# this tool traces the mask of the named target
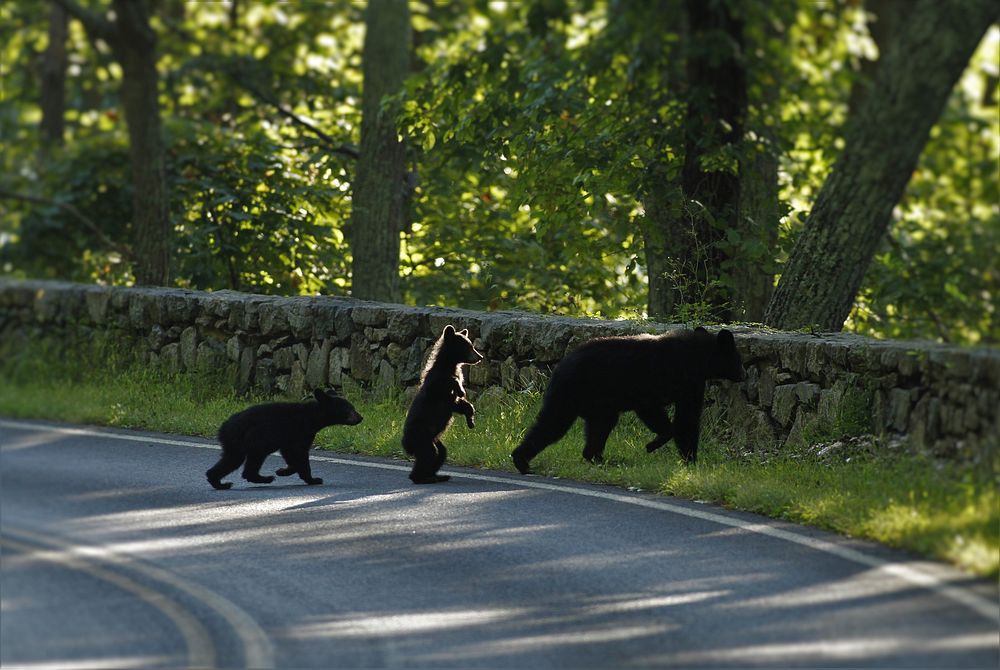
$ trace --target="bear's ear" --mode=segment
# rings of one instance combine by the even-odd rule
[[[724,349],[735,349],[735,340],[732,332],[726,329],[719,330],[717,337],[717,343]]]
[[[456,332],[453,326],[449,324],[449,325],[445,326],[443,333],[443,335],[448,336],[452,335]]]
[[[707,333],[707,331],[704,327],[700,326],[699,326],[695,328],[694,332],[699,333]]]
[[[325,392],[321,389],[316,388],[313,392],[313,396],[319,403],[327,399]]]
[[[464,336],[464,337],[468,337],[469,333],[468,329],[462,329],[464,330],[458,331],[458,334]]]

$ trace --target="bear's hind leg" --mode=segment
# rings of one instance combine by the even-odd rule
[[[290,450],[287,448],[281,448],[280,454],[286,463],[286,467],[283,467],[276,470],[275,474],[279,476],[284,477],[296,474],[297,470],[297,466],[293,465],[294,461],[294,456],[290,456]]]
[[[611,413],[585,416],[585,446],[583,452],[583,459],[593,463],[602,463],[604,451],[608,437],[616,425],[619,417],[617,412]]]
[[[556,407],[552,400],[547,402],[543,401],[543,406],[535,422],[527,432],[519,445],[511,454],[514,465],[521,474],[525,475],[530,473],[530,461],[548,446],[562,438],[570,428],[577,417],[575,411],[566,408]]]
[[[664,406],[654,406],[638,407],[635,411],[637,416],[650,430],[656,434],[655,438],[646,445],[646,452],[651,453],[663,446],[674,436],[674,429]]]
[[[237,469],[242,463],[244,458],[241,454],[237,454],[223,450],[222,455],[217,463],[207,470],[205,474],[210,484],[217,490],[225,490],[233,487],[231,482],[222,482],[221,479]]]
[[[413,446],[414,464],[409,477],[414,484],[428,484],[448,481],[450,477],[443,475],[438,475],[437,471],[443,461],[441,454],[436,447],[435,441],[423,441]]]
[[[444,444],[439,438],[435,442],[435,446],[437,454],[437,466],[436,470],[442,467],[447,457],[447,449]]]
[[[259,452],[248,454],[242,475],[244,479],[252,483],[270,483],[274,481],[274,476],[263,476],[259,474],[260,469],[268,454]]]

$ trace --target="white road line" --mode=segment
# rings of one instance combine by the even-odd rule
[[[713,512],[698,510],[658,500],[534,480],[530,478],[515,478],[442,470],[453,477],[595,498],[653,509],[702,520],[793,543],[877,570],[938,594],[970,609],[993,623],[1000,625],[1000,603],[989,600],[969,590],[946,583],[942,578],[917,567],[880,558],[846,546],[762,523],[755,523]],[[218,446],[213,444],[107,432],[91,429],[57,427],[0,419],[0,427],[33,430],[48,430],[64,434],[143,442],[217,450]],[[412,467],[408,466],[332,457],[315,454],[310,459],[344,465],[408,472]]]
[[[69,565],[76,565],[99,577],[129,590],[171,618],[182,632],[191,651],[191,667],[215,667],[214,653],[210,637],[201,624],[178,605],[161,594],[141,585],[126,577],[100,567],[101,565],[132,571],[154,582],[166,585],[184,593],[217,613],[238,636],[243,648],[246,668],[274,668],[273,649],[270,640],[252,617],[233,603],[200,585],[186,580],[175,574],[99,545],[87,545],[38,533],[14,526],[3,525],[3,543],[11,542],[6,536],[13,536],[38,548],[58,550],[60,554],[44,553],[39,556],[50,561],[59,558]]]
[[[72,546],[53,543],[49,537],[45,542],[38,541],[37,535],[27,533],[5,526],[3,530],[5,537],[0,537],[0,547],[8,547],[34,558],[58,565],[71,570],[84,573],[132,594],[161,613],[173,623],[184,639],[187,650],[187,666],[197,668],[216,668],[216,657],[210,634],[192,613],[155,589],[149,588],[129,578],[101,567],[102,562]],[[10,539],[10,535],[18,536],[19,540]]]
[[[201,585],[186,580],[171,572],[118,553],[99,545],[85,545],[48,535],[44,536],[21,528],[5,525],[2,532],[39,547],[48,547],[59,550],[67,561],[74,560],[90,566],[93,575],[104,574],[101,578],[128,589],[170,617],[180,628],[192,651],[191,667],[214,667],[214,652],[206,656],[205,647],[211,650],[210,638],[200,639],[190,627],[183,628],[184,620],[180,615],[187,613],[160,594],[125,577],[119,576],[97,567],[102,564],[133,571],[151,580],[185,593],[218,614],[238,636],[243,647],[245,664],[249,668],[274,668],[274,652],[270,640],[254,619],[236,605]],[[211,658],[211,662],[193,660],[195,651],[200,652],[200,658]],[[170,613],[168,604],[181,613]],[[141,594],[143,590],[148,591],[147,595]],[[132,583],[135,589],[125,584]],[[46,553],[41,558],[49,558]]]

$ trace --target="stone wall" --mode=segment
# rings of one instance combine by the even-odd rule
[[[50,282],[0,279],[0,340],[100,333],[129,346],[143,361],[179,370],[199,370],[226,375],[238,390],[281,391],[296,396],[314,387],[343,384],[348,378],[374,390],[402,391],[416,384],[428,350],[445,325],[467,328],[486,361],[469,369],[467,376],[472,395],[494,386],[508,391],[543,389],[549,372],[569,349],[596,336],[666,331],[679,326],[545,316],[520,312],[478,312],[439,308],[420,308],[327,297],[280,298],[223,291],[209,293],[170,289],[135,289]],[[905,436],[914,448],[961,460],[993,459],[998,449],[1000,393],[1000,353],[995,349],[967,349],[922,343],[882,341],[846,334],[816,335],[733,328],[749,373],[746,383],[718,382],[708,390],[708,411],[751,449],[767,449],[850,433]]]

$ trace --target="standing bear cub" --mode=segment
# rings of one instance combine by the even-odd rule
[[[560,362],[551,376],[538,417],[510,457],[521,474],[529,474],[531,460],[545,448],[565,435],[578,416],[585,421],[584,459],[601,462],[606,442],[623,411],[633,411],[656,436],[646,447],[648,452],[655,451],[673,437],[684,460],[691,463],[696,460],[705,385],[708,379],[744,380],[745,372],[731,332],[724,329],[714,336],[701,327],[694,330],[679,331],[658,336],[644,335],[598,338],[582,344]],[[673,424],[667,413],[667,404],[676,404]]]
[[[252,483],[271,483],[275,476],[262,476],[259,472],[267,455],[279,450],[287,466],[276,471],[278,476],[288,476],[297,473],[304,482],[311,485],[323,484],[323,479],[312,477],[308,452],[316,435],[322,428],[333,425],[356,425],[363,419],[349,401],[338,395],[335,390],[324,391],[316,389],[313,400],[301,402],[278,402],[255,405],[231,416],[220,427],[218,439],[222,447],[222,457],[205,473],[209,482],[216,489],[229,489],[233,484],[220,480],[245,462],[242,477]]]
[[[405,421],[402,438],[402,445],[406,453],[414,457],[414,464],[409,477],[414,484],[425,484],[447,481],[450,477],[436,474],[447,458],[447,450],[440,438],[451,424],[454,412],[465,416],[468,427],[473,429],[475,409],[467,399],[463,382],[462,364],[477,364],[484,358],[474,347],[468,336],[468,330],[457,331],[449,324],[434,345],[421,377],[421,385],[410,407]]]

